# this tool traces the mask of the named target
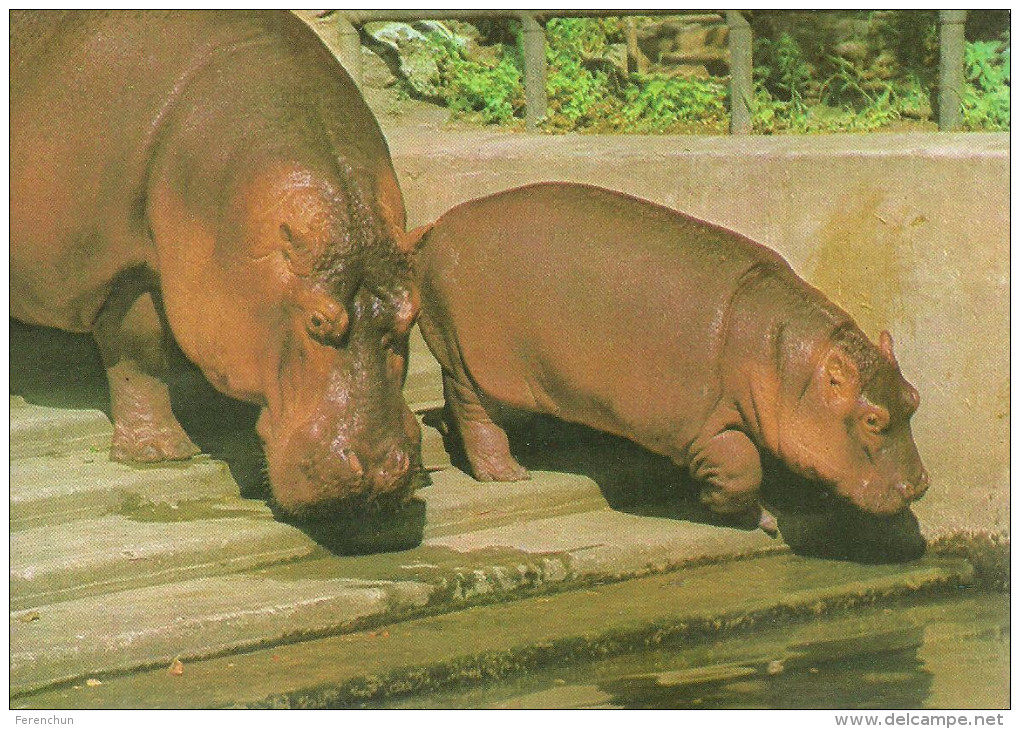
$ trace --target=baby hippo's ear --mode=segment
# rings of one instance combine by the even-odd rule
[[[880,334],[879,339],[879,349],[886,358],[893,364],[898,367],[898,363],[893,351],[893,339],[888,331],[883,330]]]
[[[860,373],[857,366],[839,346],[832,346],[822,360],[816,375],[821,381],[823,397],[830,406],[836,408],[850,408],[856,403],[861,393]]]
[[[425,238],[434,226],[434,223],[429,223],[405,232],[402,228],[391,226],[390,233],[398,249],[406,254],[414,254],[423,244]]]

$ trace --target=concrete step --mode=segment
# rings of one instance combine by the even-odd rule
[[[165,634],[160,640],[163,660],[178,650],[184,663],[182,676],[171,676],[164,665],[122,676],[92,674],[101,684],[83,685],[90,675],[73,656],[74,645],[94,645],[106,632],[71,640],[46,638],[47,618],[17,624],[17,634],[39,630],[38,645],[29,651],[14,649],[12,685],[24,687],[46,681],[42,669],[29,679],[21,666],[48,660],[45,645],[54,645],[54,656],[67,655],[64,671],[49,671],[48,675],[74,676],[74,684],[11,699],[11,708],[206,708],[232,706],[326,708],[474,683],[486,676],[503,676],[558,661],[609,655],[673,640],[673,644],[743,626],[818,616],[854,604],[870,604],[969,583],[973,570],[967,561],[929,558],[907,566],[869,566],[776,555],[726,564],[697,567],[671,573],[410,620],[390,626],[205,660],[194,660]],[[233,621],[200,622],[209,633],[200,642],[219,647],[221,635],[235,630]],[[170,601],[154,595],[157,623],[177,623]],[[213,585],[195,585],[203,589],[180,593],[184,599],[207,600]],[[134,619],[144,635],[158,634],[142,611]],[[119,624],[125,634],[132,628],[131,616],[116,614],[104,619]],[[410,605],[424,598],[419,587],[406,587]],[[75,619],[69,612],[59,619]]]
[[[311,555],[318,549],[314,542],[297,529],[273,520],[262,502],[211,503],[203,506],[206,518],[177,521],[172,505],[144,517],[164,521],[142,521],[118,515],[13,532],[11,539],[10,597],[12,609],[22,609],[73,598],[186,579],[200,575],[233,572]],[[109,597],[110,602],[118,602],[120,597]],[[184,520],[196,514],[183,513]]]
[[[659,517],[615,511],[603,504],[603,508],[543,517],[534,512],[528,519],[510,521],[493,527],[426,538],[426,546],[448,549],[461,554],[468,554],[482,550],[506,550],[525,555],[549,555],[561,560],[564,577],[578,579],[593,576],[623,576],[668,569],[693,560],[734,557],[784,549],[785,545],[769,537],[761,530],[746,531],[690,522],[670,517]]]
[[[23,457],[11,463],[10,511],[11,529],[16,531],[46,524],[58,524],[81,519],[89,519],[125,509],[159,504],[179,508],[182,504],[238,497],[238,487],[224,463],[197,457],[186,463],[133,466],[109,461],[107,453],[88,450],[58,455]]]
[[[453,466],[432,474],[432,485],[418,492],[427,505],[426,540],[454,534],[490,529],[531,520],[540,517],[608,509],[608,505],[595,481],[583,476],[565,473],[536,472],[531,480],[509,483],[481,483]]]
[[[10,396],[10,456],[12,460],[26,457],[65,454],[76,451],[93,450],[98,454],[108,452],[112,438],[113,428],[107,416],[98,410],[82,410],[47,407],[28,404],[22,397]]]
[[[249,574],[210,577],[122,592],[113,601],[107,596],[78,599],[11,614],[11,694],[22,693],[85,675],[167,665],[177,656],[189,660],[320,634],[342,631],[373,615],[403,612],[427,604],[431,588],[420,583],[347,579],[304,579],[278,580]]]

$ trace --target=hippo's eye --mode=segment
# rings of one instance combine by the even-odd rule
[[[346,311],[341,307],[337,306],[335,310],[329,309],[315,309],[307,316],[306,325],[309,334],[314,338],[325,344],[333,346],[340,344],[347,330],[348,318]]]

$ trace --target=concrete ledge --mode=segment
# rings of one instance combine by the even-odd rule
[[[929,494],[916,508],[925,536],[932,539],[967,531],[1006,533],[1009,522],[1009,134],[889,134],[753,137],[543,136],[478,132],[428,132],[394,129],[387,134],[407,203],[410,226],[431,221],[459,202],[541,179],[593,183],[640,196],[736,230],[781,252],[802,276],[851,313],[872,338],[885,328],[892,331],[903,372],[920,390],[924,402],[914,420],[915,437],[933,479]]]
[[[93,672],[105,673],[168,664],[178,656],[189,660],[324,632],[336,632],[368,616],[403,611],[427,603],[430,587],[414,582],[375,582],[347,579],[322,580],[314,579],[273,580],[250,575],[230,575],[130,591],[112,603],[108,595],[51,605],[35,620],[24,621],[25,612],[15,615],[11,623],[11,692],[23,692]]]
[[[99,452],[108,452],[113,430],[112,426],[104,414],[95,410],[88,411],[29,406],[22,397],[10,397],[11,412],[17,412],[17,418],[12,417],[10,426],[11,458],[65,454],[79,450],[95,449]]]
[[[800,617],[816,617],[840,608],[875,604],[911,594],[931,594],[970,581],[972,568],[962,560],[926,560],[912,567],[884,567],[808,562],[787,556],[773,556],[670,574],[408,621],[391,625],[384,631],[364,631],[251,653],[185,664],[183,676],[169,676],[165,667],[126,676],[104,678],[98,687],[70,686],[12,699],[11,708],[207,708],[233,706],[260,708],[334,708],[372,699],[411,694],[511,673],[559,660],[581,660],[759,625],[771,625]]]

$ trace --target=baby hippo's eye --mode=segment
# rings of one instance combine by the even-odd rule
[[[889,412],[881,406],[869,405],[861,415],[861,422],[866,431],[874,435],[881,435],[888,428],[890,421]]]

